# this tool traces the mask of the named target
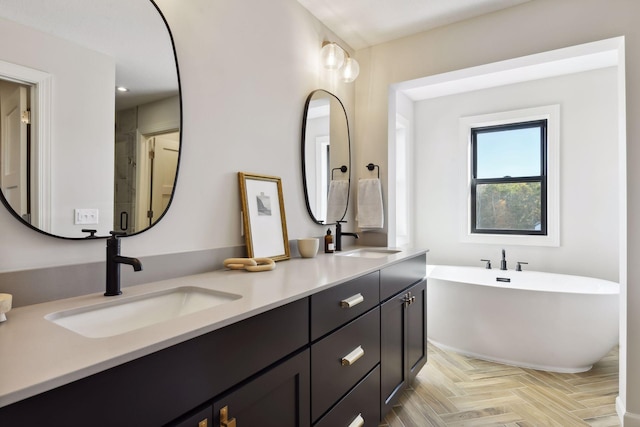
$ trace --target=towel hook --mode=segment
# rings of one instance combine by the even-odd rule
[[[342,165],[342,166],[337,168],[333,168],[331,174],[331,178],[333,181],[334,177],[334,171],[339,170],[343,173],[346,173],[348,169],[346,165]]]
[[[380,172],[379,165],[376,165],[372,163],[369,163],[366,167],[369,171],[373,171],[375,167],[376,169],[377,167],[378,180],[380,177]]]

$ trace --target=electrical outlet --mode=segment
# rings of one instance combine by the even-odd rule
[[[75,209],[74,222],[77,225],[98,225],[98,209]]]

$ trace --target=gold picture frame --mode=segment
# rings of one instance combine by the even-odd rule
[[[290,259],[290,250],[288,242],[288,237],[281,179],[279,177],[241,172],[238,172],[242,207],[242,219],[248,258],[269,258],[275,261]]]

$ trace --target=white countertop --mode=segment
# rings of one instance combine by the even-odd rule
[[[318,292],[357,277],[417,255],[424,254],[426,250],[403,248],[401,252],[378,258],[349,257],[321,253],[311,259],[295,258],[278,262],[275,271],[254,272],[223,270],[123,288],[123,294],[115,297],[105,297],[99,293],[16,308],[7,313],[8,320],[0,324],[0,408],[7,405],[138,358]],[[88,338],[66,329],[45,319],[45,315],[59,311],[108,302],[180,286],[194,286],[241,295],[242,298],[171,320],[110,337],[100,338]]]

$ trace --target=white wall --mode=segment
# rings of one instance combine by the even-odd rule
[[[137,108],[138,133],[142,134],[151,134],[161,132],[166,132],[170,130],[177,130],[180,126],[180,100],[178,96],[173,96],[156,101],[140,105]]]
[[[597,277],[617,281],[619,271],[618,244],[618,196],[617,69],[608,68],[416,102],[415,115],[416,172],[417,182],[415,198],[417,212],[416,231],[416,245],[430,248],[429,261],[435,264],[481,265],[480,258],[492,259],[496,266],[500,258],[500,248],[506,248],[509,268],[513,268],[517,260],[529,262],[527,269]],[[514,110],[554,104],[560,104],[560,217],[561,247],[540,247],[461,243],[461,212],[467,212],[466,201],[460,193],[467,180],[467,152],[459,138],[459,119],[466,116]]]
[[[627,233],[621,236],[620,254],[621,310],[620,403],[619,409],[625,413],[625,426],[640,426],[640,364],[632,362],[640,359],[640,268],[634,260],[640,259],[640,229],[633,219],[640,218],[640,169],[632,167],[640,161],[640,123],[633,118],[640,116],[640,31],[636,17],[640,15],[640,2],[629,0],[534,0],[524,4],[437,29],[358,51],[356,55],[362,71],[356,83],[356,156],[367,155],[380,163],[382,172],[387,170],[387,120],[390,84],[571,46],[624,35],[626,54],[623,63],[626,69],[626,82],[622,84],[626,94],[626,122],[626,161],[629,166],[622,186],[626,196],[621,199],[621,229]],[[388,187],[384,181],[383,194]]]
[[[55,234],[83,236],[79,229],[88,226],[74,225],[74,208],[99,208],[100,224],[113,224],[113,186],[106,177],[113,176],[113,135],[115,68],[113,58],[6,20],[0,19],[0,60],[48,73],[52,76],[52,101],[51,105],[53,125],[51,129],[51,232]],[[0,221],[2,229],[16,227],[15,220],[6,216],[4,211]],[[100,228],[100,232],[108,232],[107,228]],[[0,271],[5,257],[1,257]]]
[[[276,175],[282,178],[289,239],[323,235],[327,229],[316,225],[310,220],[304,204],[300,160],[301,123],[305,100],[312,90],[322,88],[335,94],[343,101],[352,122],[354,85],[336,82],[320,71],[318,58],[323,39],[342,42],[294,0],[245,0],[191,0],[188,5],[170,0],[158,0],[157,4],[163,12],[172,31],[177,51],[183,95],[183,118],[181,162],[174,201],[162,221],[145,233],[125,239],[122,244],[122,254],[138,257],[245,245],[240,233],[240,204],[237,171]],[[21,225],[4,209],[0,209],[0,272],[99,261],[104,259],[104,241],[67,241],[43,236]],[[75,158],[77,164],[85,159]]]

